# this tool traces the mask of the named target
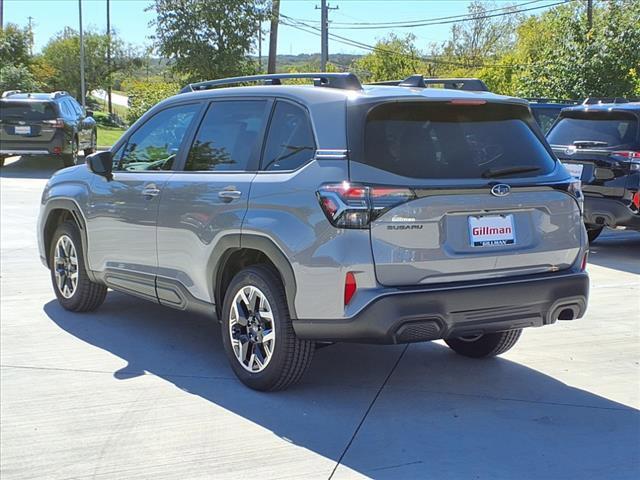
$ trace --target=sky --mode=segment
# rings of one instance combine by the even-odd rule
[[[371,45],[391,32],[398,34],[413,33],[416,37],[417,46],[425,51],[431,42],[440,43],[448,38],[451,25],[439,25],[410,28],[360,30],[346,29],[337,22],[381,22],[427,19],[467,13],[468,0],[332,0],[328,4],[339,9],[330,11],[329,20],[337,23],[330,26],[330,32]],[[52,36],[67,26],[78,29],[78,0],[4,0],[4,23],[12,22],[22,26],[28,25],[28,17],[32,17],[34,36],[34,52],[39,52]],[[153,27],[148,26],[155,14],[144,10],[151,4],[151,0],[111,0],[111,25],[126,42],[139,46],[152,45],[148,37],[153,34]],[[320,38],[314,34],[300,31],[288,26],[279,25],[278,54],[316,53],[320,51]],[[321,2],[310,0],[281,0],[281,13],[294,18],[319,22],[321,12],[314,7]],[[82,0],[83,27],[106,30],[106,0]],[[329,53],[366,53],[363,49],[329,40]],[[491,1],[489,8],[497,8],[511,4],[531,3],[531,0]],[[263,55],[268,52],[268,22],[263,25],[266,34],[263,43]],[[555,0],[540,0],[524,8],[542,6]]]

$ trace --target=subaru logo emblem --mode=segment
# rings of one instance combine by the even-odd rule
[[[497,184],[492,187],[491,192],[494,196],[501,197],[503,197],[509,194],[511,190],[510,186],[506,184]]]

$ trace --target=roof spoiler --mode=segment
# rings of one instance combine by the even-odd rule
[[[378,82],[371,83],[370,85],[380,85],[409,87],[422,88],[426,88],[433,85],[447,89],[473,91],[489,91],[487,85],[481,80],[477,78],[426,78],[421,75],[413,75],[403,80],[399,80]]]
[[[184,93],[246,83],[260,82],[264,85],[282,85],[281,80],[294,79],[311,79],[315,82],[313,86],[352,90],[361,90],[362,86],[356,75],[352,73],[283,73],[281,74],[273,74],[233,77],[188,84],[180,90],[180,93]]]

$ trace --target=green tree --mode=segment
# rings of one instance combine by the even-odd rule
[[[0,66],[15,65],[28,65],[30,61],[29,47],[30,43],[29,30],[20,28],[17,24],[8,23],[3,29],[0,25]]]
[[[390,34],[385,38],[378,41],[373,52],[364,56],[353,63],[353,69],[363,78],[371,82],[399,79],[403,79],[411,75],[426,72],[427,66],[415,44],[415,35],[409,34],[403,37],[399,37],[394,34]]]
[[[157,17],[152,23],[156,30],[154,41],[161,56],[171,59],[174,71],[190,82],[253,73],[257,71],[257,64],[247,56],[257,40],[259,22],[266,17],[265,10],[266,2],[262,0],[220,0],[212,1],[190,0],[156,0],[148,9],[155,11]]]
[[[46,77],[41,79],[52,90],[66,90],[75,94],[76,98],[80,98],[80,45],[78,32],[67,27],[64,31],[52,38],[44,48],[42,54],[36,61],[37,72],[46,72]],[[137,52],[126,44],[116,36],[112,34],[111,39],[111,69],[107,65],[107,53],[108,39],[107,35],[88,30],[84,35],[85,73],[86,93],[98,88],[106,88],[108,84],[109,74],[122,71],[126,71],[141,65]]]
[[[164,99],[177,93],[180,88],[179,84],[159,81],[148,82],[146,81],[130,81],[127,90],[129,97],[129,104],[128,119],[131,124],[135,121],[154,105]]]
[[[19,90],[31,92],[39,90],[40,86],[32,74],[26,66],[22,65],[5,65],[0,68],[0,92],[11,90]]]

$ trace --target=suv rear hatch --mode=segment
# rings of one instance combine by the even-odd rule
[[[570,110],[562,113],[561,117],[548,134],[547,138],[557,156],[574,176],[582,181],[583,191],[587,195],[615,198],[621,198],[625,195],[626,178],[634,166],[633,157],[640,158],[640,144],[638,138],[638,117],[632,113],[616,110],[606,111]]]
[[[48,142],[52,140],[56,132],[56,126],[59,122],[55,104],[49,101],[31,100],[14,100],[2,99],[0,103],[0,141],[5,142],[25,144],[40,142]],[[29,148],[26,144],[24,148]]]
[[[369,227],[377,280],[383,285],[396,286],[424,284],[514,276],[566,269],[576,262],[581,247],[582,235],[581,211],[575,197],[568,193],[571,185],[544,142],[533,129],[534,121],[526,105],[460,99],[447,102],[419,101],[389,102],[353,107],[350,116],[350,180],[352,185],[363,185],[372,208]]]

